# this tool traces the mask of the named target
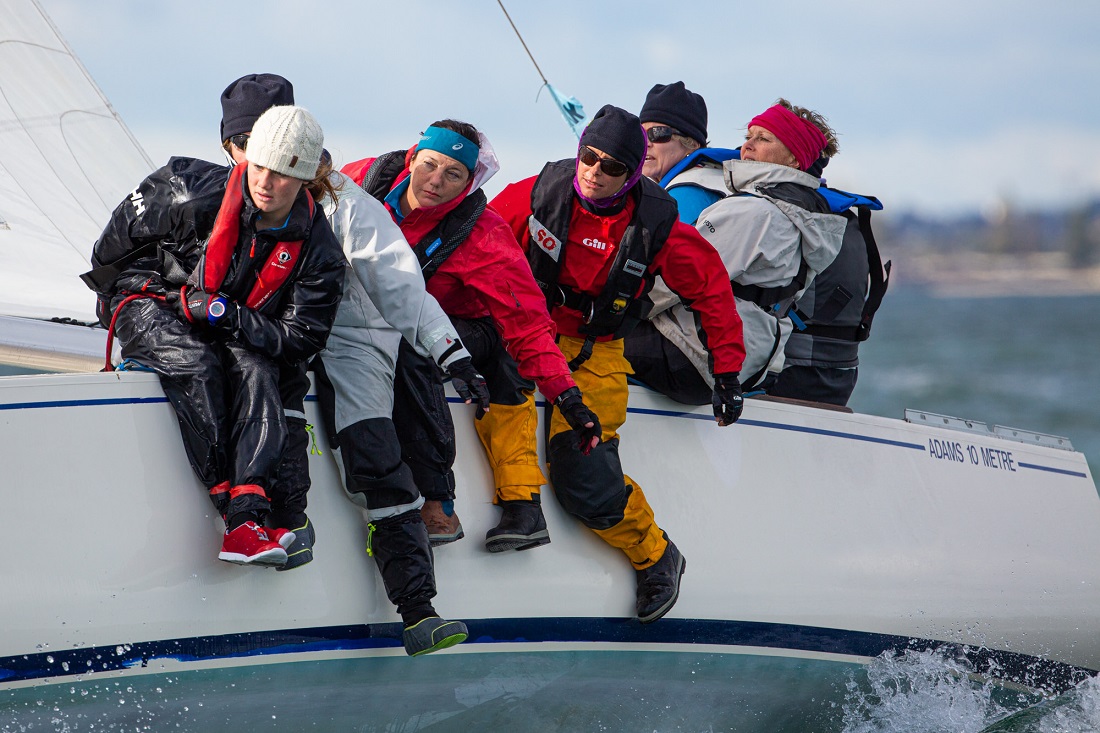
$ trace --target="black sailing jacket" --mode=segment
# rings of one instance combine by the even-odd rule
[[[240,325],[233,337],[253,350],[290,363],[309,357],[323,348],[335,316],[343,286],[345,258],[319,204],[315,206],[311,217],[305,191],[298,196],[286,227],[254,233],[252,223],[258,214],[245,188],[238,243],[234,260],[224,281],[222,294],[240,303]],[[230,171],[242,171],[191,158],[174,157],[163,167],[150,175],[117,207],[92,251],[94,287],[99,296],[101,321],[109,322],[111,304],[120,294],[144,292],[157,295],[179,289],[196,268],[222,202]],[[255,311],[242,305],[275,242],[305,240],[294,270],[276,294]]]

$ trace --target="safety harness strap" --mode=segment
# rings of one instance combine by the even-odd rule
[[[784,301],[791,298],[805,287],[809,268],[808,264],[804,258],[800,258],[800,263],[798,271],[790,283],[782,286],[764,287],[757,285],[744,285],[735,281],[731,281],[732,288],[735,296],[743,300],[750,301],[767,310]]]

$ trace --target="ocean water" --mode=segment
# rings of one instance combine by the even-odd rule
[[[0,692],[0,730],[4,733],[67,733],[105,731],[191,731],[205,733],[286,733],[305,731],[352,733],[465,733],[469,731],[647,733],[1093,733],[1100,729],[1100,681],[1091,678],[1060,695],[1047,697],[971,679],[967,662],[940,651],[887,654],[864,666],[761,655],[573,651],[532,654],[443,654],[416,661],[400,656],[370,659],[332,659],[135,676],[105,674],[43,686]]]
[[[911,651],[879,657],[868,666],[815,664],[788,658],[698,654],[666,655],[651,669],[636,654],[620,652],[504,656],[456,653],[412,661],[399,656],[380,660],[333,659],[193,672],[77,679],[55,685],[0,691],[0,733],[103,731],[336,731],[392,733],[468,731],[587,731],[659,733],[737,731],[779,733],[1085,733],[1100,730],[1100,679],[1090,679],[1054,698],[1005,689],[973,677],[966,661],[945,653]],[[877,318],[871,339],[862,347],[860,377],[851,405],[858,411],[898,418],[910,408],[1068,437],[1088,457],[1094,476],[1100,468],[1100,341],[1092,327],[1100,296],[1076,297],[934,298],[920,291],[890,292]]]

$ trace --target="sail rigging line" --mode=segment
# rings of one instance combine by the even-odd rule
[[[521,43],[525,51],[531,60],[544,84],[548,85],[549,82],[541,70],[519,31],[503,4],[502,0],[497,0],[498,4],[501,8],[506,18],[510,24]]]
[[[574,97],[565,95],[551,85],[539,66],[533,55],[503,4],[502,0],[497,0],[497,2],[539,75],[543,83],[539,90],[540,95],[543,88],[549,89],[552,100],[570,128],[579,140],[585,119],[583,105]]]

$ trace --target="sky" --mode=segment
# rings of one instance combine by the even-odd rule
[[[839,135],[840,151],[826,171],[829,185],[880,197],[889,213],[950,217],[972,212],[992,213],[1005,204],[1027,210],[1080,205],[1100,195],[1100,3],[1069,0],[927,0],[923,2],[690,0],[683,2],[595,0],[503,1],[543,74],[559,90],[580,100],[590,117],[606,102],[638,112],[651,85],[681,80],[708,101],[710,143],[721,148],[740,145],[747,121],[781,97],[824,114]],[[233,0],[38,0],[155,164],[174,154],[223,160],[218,144],[219,95],[229,82],[247,73],[277,72],[294,82],[297,102],[318,116],[337,165],[413,144],[426,125],[446,117],[470,121],[489,137],[502,163],[501,172],[485,186],[491,196],[512,181],[536,174],[544,162],[575,155],[576,142],[496,0],[269,0],[265,2]]]

